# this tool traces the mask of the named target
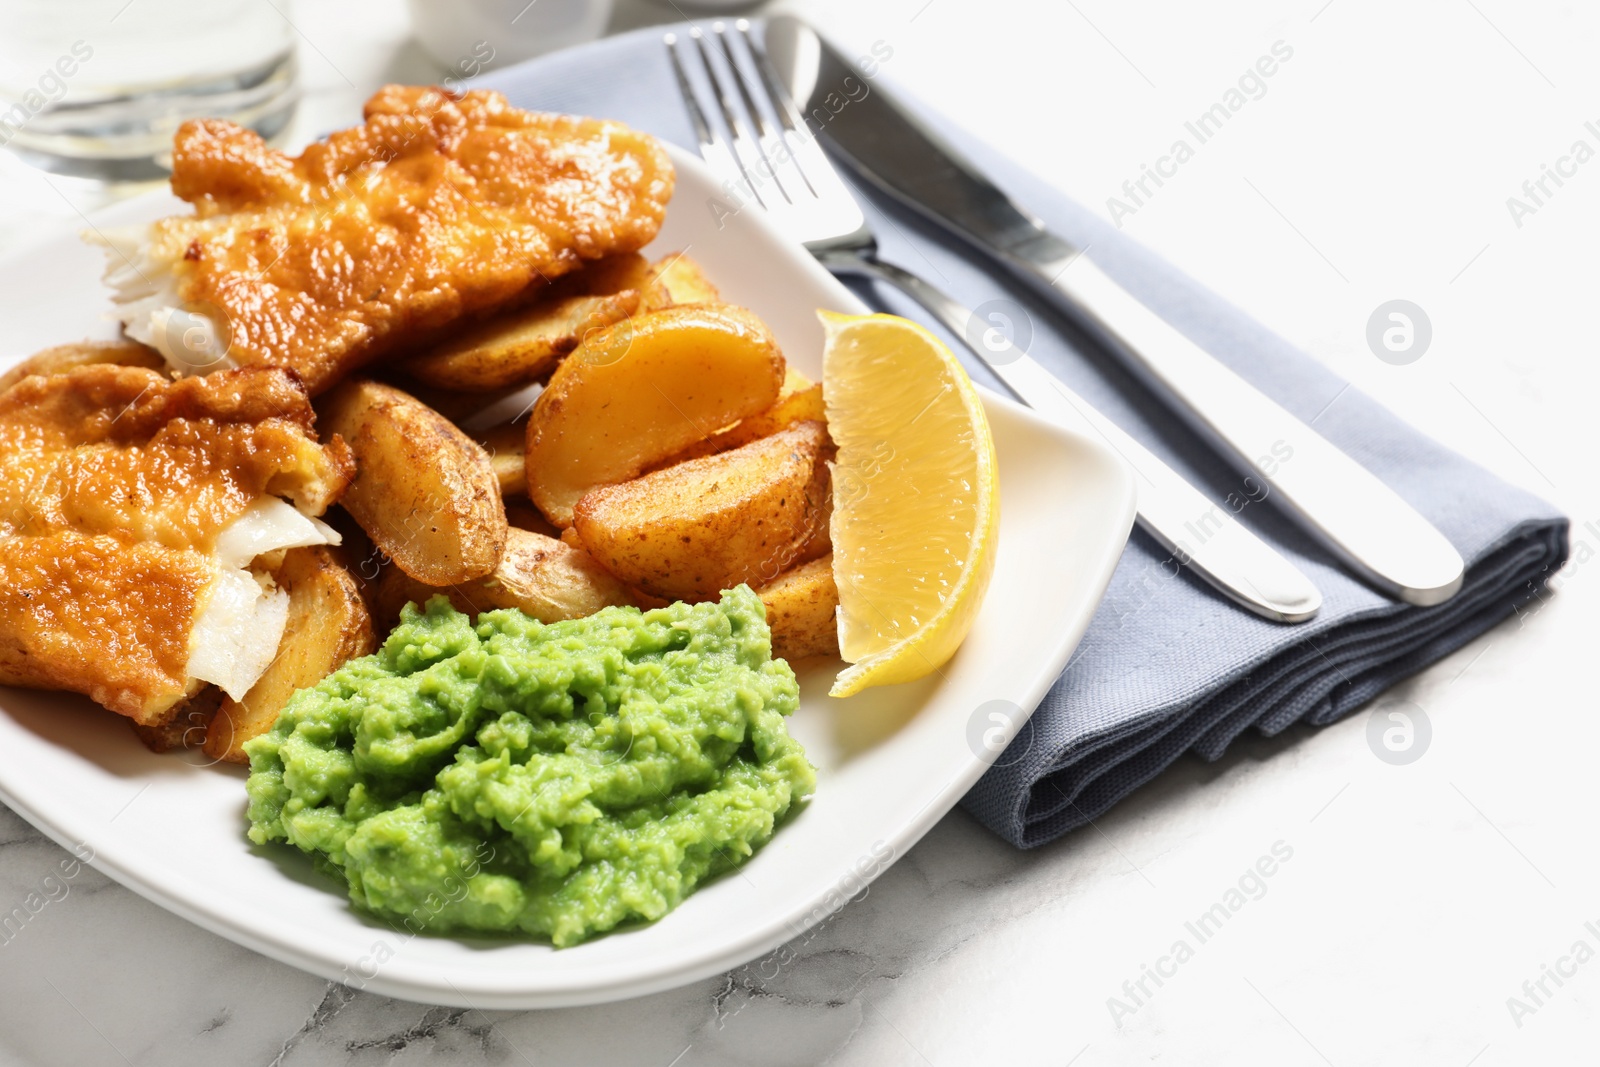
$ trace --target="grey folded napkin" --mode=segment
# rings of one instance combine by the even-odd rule
[[[1275,505],[1180,426],[1161,404],[1077,334],[1055,310],[913,215],[856,185],[887,260],[917,271],[974,308],[992,301],[1017,321],[1012,337],[1062,379],[1217,500],[1302,568],[1325,594],[1324,608],[1314,622],[1292,627],[1269,623],[1234,607],[1170,561],[1170,554],[1136,529],[1081,647],[1025,728],[962,802],[1000,836],[1023,848],[1042,844],[1098,816],[1187,752],[1214,761],[1247,728],[1271,736],[1300,721],[1323,726],[1358,708],[1388,687],[1454,651],[1537,595],[1568,554],[1568,520],[1556,510],[1431,440],[1230,305],[969,134],[924,111],[925,119],[984,165],[1000,185],[1181,330],[1373,471],[1435,523],[1469,563],[1464,590],[1444,605],[1420,610],[1387,599],[1354,580],[1276,511]],[[611,38],[486,75],[473,84],[500,89],[516,106],[616,118],[693,151],[698,149],[661,42],[663,27]],[[892,290],[858,287],[868,303],[926,323],[927,317]],[[952,342],[974,378],[1004,392],[981,362]],[[878,76],[893,79],[892,55]]]

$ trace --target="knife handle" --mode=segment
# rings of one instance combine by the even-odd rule
[[[1452,544],[1416,510],[1371,472],[1194,343],[1124,289],[1084,255],[1078,254],[1064,263],[1023,262],[1030,279],[1060,294],[1089,326],[1105,334],[1176,399],[1194,424],[1224,445],[1242,467],[1268,483],[1288,512],[1347,564],[1382,592],[1414,605],[1431,606],[1451,598],[1463,585],[1464,561]]]
[[[968,332],[974,321],[974,313],[923,279],[892,264],[855,252],[827,251],[817,257],[829,269],[866,274],[900,288],[967,344],[1023,402],[1053,421],[1090,438],[1100,437],[1131,466],[1137,475],[1138,523],[1170,553],[1176,564],[1183,564],[1237,604],[1272,621],[1295,623],[1314,618],[1323,601],[1319,590],[1295,565],[1255,535],[1127,433],[1078,396],[1030,356],[996,333],[986,336],[982,344],[974,342]]]

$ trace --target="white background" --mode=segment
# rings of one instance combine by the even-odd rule
[[[1574,564],[1547,606],[1502,626],[1397,692],[1426,711],[1433,741],[1415,764],[1391,767],[1368,750],[1365,712],[1325,730],[1243,741],[1215,766],[1186,760],[1093,826],[1028,854],[1011,849],[958,810],[854,904],[782,960],[624,1005],[541,1013],[462,1013],[353,994],[207,935],[88,871],[0,951],[0,1060],[46,1064],[385,1063],[678,1064],[1109,1064],[1122,1062],[1471,1065],[1592,1062],[1600,960],[1591,960],[1518,1021],[1506,1004],[1581,939],[1600,953],[1600,866],[1595,852],[1596,627],[1600,566]],[[1573,4],[1487,0],[1179,3],[819,0],[774,6],[806,15],[850,52],[892,43],[892,78],[1098,210],[1280,39],[1295,50],[1268,85],[1123,228],[1438,438],[1568,510],[1581,552],[1600,551],[1595,475],[1594,235],[1600,216],[1600,159],[1588,163],[1518,228],[1505,202],[1580,138],[1600,149],[1585,120],[1600,120],[1600,14]],[[356,119],[364,95],[385,80],[424,81],[440,76],[412,42],[399,0],[343,0],[286,7],[301,36],[306,99],[292,141]],[[1106,1003],[1168,947],[1278,840],[1294,850],[1253,900],[1133,1013],[1115,1021]],[[74,225],[95,194],[0,159],[0,241]],[[1408,367],[1379,362],[1363,336],[1372,309],[1395,297],[1418,303],[1433,322],[1432,348]],[[66,854],[0,808],[0,904],[22,900]],[[678,18],[670,6],[633,3],[619,9],[614,29]]]

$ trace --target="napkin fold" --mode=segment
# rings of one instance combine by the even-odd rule
[[[1040,845],[1097,817],[1187,752],[1214,761],[1248,728],[1271,737],[1299,721],[1323,726],[1355,710],[1385,689],[1447,655],[1535,598],[1567,558],[1569,521],[1555,509],[1436,443],[1224,301],[974,137],[922,109],[923,118],[983,165],[998,184],[1179,329],[1365,465],[1429,518],[1469,562],[1464,590],[1444,605],[1418,609],[1389,600],[1356,581],[1277,511],[1273,503],[1192,435],[1132,378],[1082,337],[1058,312],[953,239],[854,182],[885,259],[918,272],[974,309],[991,301],[1012,323],[1013,340],[1301,567],[1325,594],[1316,620],[1296,627],[1273,624],[1234,607],[1170,560],[1170,554],[1136,529],[1076,655],[1013,743],[964,799],[966,808],[1002,837],[1023,848]],[[691,150],[698,150],[657,27],[614,37],[485,75],[473,84],[499,89],[517,106],[618,119]],[[926,323],[927,315],[893,290],[852,282],[869,304]],[[1005,392],[981,361],[950,339],[974,379]],[[881,77],[893,80],[893,59],[879,50]]]

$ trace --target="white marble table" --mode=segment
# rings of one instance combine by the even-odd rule
[[[1600,969],[1575,943],[1600,951],[1600,855],[1595,846],[1594,762],[1600,730],[1593,680],[1600,577],[1596,487],[1594,295],[1600,287],[1592,240],[1600,221],[1600,162],[1581,166],[1517,224],[1506,202],[1581,139],[1600,147],[1585,121],[1600,118],[1600,14],[1575,5],[1494,0],[1398,5],[1359,0],[1221,4],[924,0],[810,0],[792,5],[849,45],[892,42],[896,78],[1101,210],[1277,40],[1294,49],[1267,88],[1123,222],[1125,228],[1427,430],[1510,479],[1558,501],[1574,516],[1578,558],[1546,605],[1512,620],[1399,690],[1430,716],[1433,742],[1417,763],[1391,767],[1368,750],[1363,713],[1325,730],[1243,741],[1220,764],[1181,763],[1091,828],[1028,854],[1015,851],[957,811],[780,967],[749,969],[634,1002],[553,1012],[482,1014],[397,1002],[328,984],[201,931],[87,870],[0,950],[0,1061],[36,1064],[590,1063],[647,1067],[752,1064],[1112,1064],[1121,1062],[1472,1065],[1593,1062]],[[349,120],[372,85],[436,76],[407,34],[399,0],[346,0],[291,9],[307,43],[301,137]],[[0,164],[0,241],[75,222],[73,208],[97,197],[7,162]],[[1146,974],[1193,921],[1278,843],[1293,852],[1254,899],[1158,986]],[[1364,343],[1368,315],[1394,297],[1420,304],[1434,326],[1431,350],[1408,367],[1381,363]],[[0,809],[0,903],[24,899],[67,854]],[[624,6],[618,28],[677,17],[669,6]]]

